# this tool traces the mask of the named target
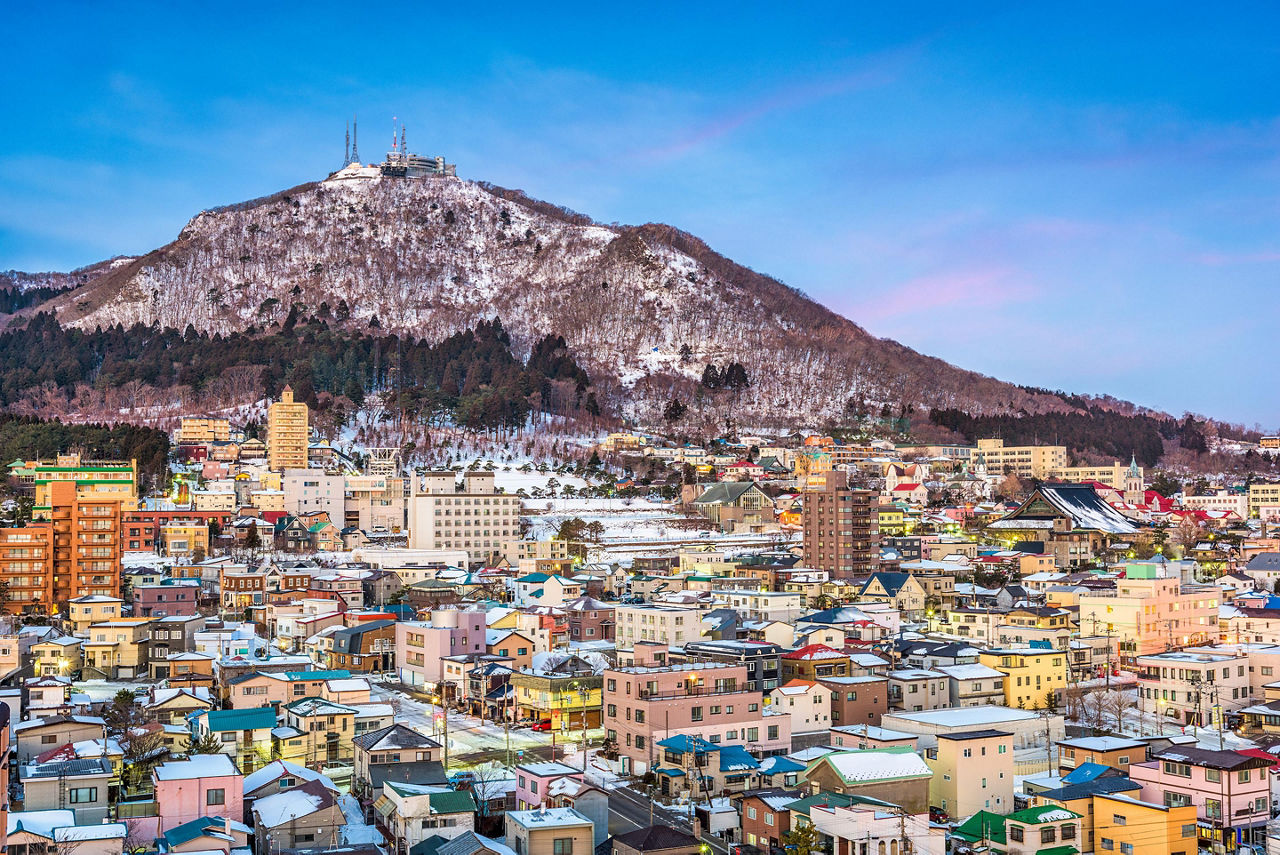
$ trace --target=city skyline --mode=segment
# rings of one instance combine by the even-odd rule
[[[3,119],[9,143],[0,175],[0,269],[65,269],[162,246],[197,212],[319,178],[339,165],[344,122],[358,113],[366,163],[390,147],[393,115],[406,123],[412,151],[448,157],[463,177],[514,187],[606,222],[668,222],[701,237],[723,254],[786,282],[881,336],[1010,382],[1125,398],[1144,405],[1269,427],[1280,425],[1280,406],[1259,400],[1253,378],[1266,365],[1266,300],[1279,263],[1276,92],[1256,83],[1274,76],[1280,61],[1264,42],[1277,14],[1265,7],[1228,17],[1191,7],[1157,15],[1155,6],[1054,12],[997,5],[919,6],[910,14],[828,6],[781,20],[765,6],[681,9],[679,17],[571,6],[467,15],[442,11],[408,31],[381,17],[347,24],[345,7],[320,4],[313,13],[233,12],[213,22],[189,12],[99,5],[55,24],[32,10],[16,10],[11,106]]]

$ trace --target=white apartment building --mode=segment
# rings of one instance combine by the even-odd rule
[[[482,559],[504,551],[508,544],[520,539],[521,498],[497,493],[492,472],[466,472],[460,490],[454,472],[427,472],[413,491],[409,501],[410,548],[424,550],[465,549],[471,556]]]
[[[344,494],[345,480],[342,475],[330,475],[321,469],[284,469],[282,480],[285,513],[296,515],[323,512],[328,512],[330,521],[341,529],[344,519]]]
[[[1249,656],[1235,653],[1214,653],[1201,650],[1184,650],[1137,657],[1136,661],[1143,712],[1169,718],[1181,725],[1192,724],[1211,726],[1213,707],[1220,705],[1224,713],[1242,708],[1250,703]]]

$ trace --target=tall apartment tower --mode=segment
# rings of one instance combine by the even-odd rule
[[[845,578],[876,571],[879,560],[879,542],[877,497],[874,491],[848,488],[846,472],[834,470],[808,477],[803,494],[803,549],[805,566],[830,571],[832,578]]]
[[[294,401],[293,390],[287,385],[282,391],[280,400],[272,403],[268,411],[267,444],[268,467],[273,470],[282,471],[286,469],[305,469],[308,465],[309,427],[309,409],[305,403]]]
[[[74,481],[58,481],[49,485],[50,507],[41,513],[44,518],[18,529],[0,529],[0,580],[7,585],[7,597],[0,610],[10,613],[53,613],[64,603],[77,597],[98,595],[120,597],[122,498],[79,492]]]

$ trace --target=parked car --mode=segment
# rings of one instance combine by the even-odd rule
[[[549,718],[545,720],[539,721],[533,724],[531,729],[534,731],[550,731],[552,728],[552,722]]]

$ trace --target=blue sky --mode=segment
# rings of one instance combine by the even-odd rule
[[[1268,390],[1280,270],[1280,14],[1275,6],[1180,4],[977,4],[485,4],[402,4],[404,19],[358,4],[229,4],[203,15],[192,5],[63,4],[50,14],[27,4],[8,11],[0,156],[0,269],[65,269],[165,244],[199,209],[258,196],[321,176],[339,164],[345,118],[359,112],[362,156],[370,161],[390,142],[393,115],[407,122],[411,150],[449,156],[463,176],[519,188],[608,222],[666,221],[696,234],[733,259],[778,277],[880,334],[969,368],[1020,383],[1114,395],[1180,413],[1186,410],[1267,427],[1280,426],[1280,402]]]

